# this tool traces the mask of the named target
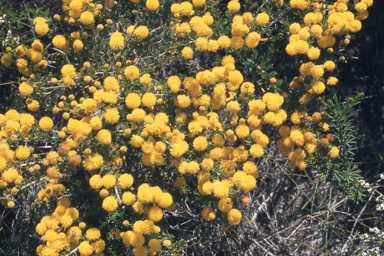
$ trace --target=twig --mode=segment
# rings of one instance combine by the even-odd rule
[[[64,88],[68,88],[73,86],[63,85],[61,86],[46,87],[42,88],[44,90],[53,89]]]
[[[12,229],[11,238],[11,242],[13,242],[15,236],[15,232],[17,229],[18,224],[20,219],[20,215],[21,209],[19,208],[16,214],[16,216],[12,223]]]
[[[287,238],[288,239],[297,232],[297,230],[308,220],[304,219],[304,221],[299,225],[297,227]]]
[[[41,178],[40,179],[27,184],[27,185],[24,186],[20,188],[20,191],[30,186],[35,184],[36,183],[41,181],[47,178],[49,176],[45,176]],[[3,198],[9,197],[12,195],[10,194],[9,194],[4,197],[0,197],[0,199],[5,199]]]
[[[126,43],[125,43],[123,47],[119,53],[120,54],[122,53],[124,49],[128,46],[134,32],[136,28],[139,23],[140,22],[136,22],[136,23],[131,33],[128,38]]]
[[[6,85],[15,83],[19,83],[17,81],[13,81],[11,82],[1,83],[0,86],[2,85]]]
[[[114,185],[115,192],[117,196],[120,203],[122,203],[122,201],[120,197],[119,192],[116,185],[115,187]]]
[[[267,204],[270,199],[271,201],[271,199],[274,195],[274,194],[279,187],[281,181],[280,179],[272,190],[267,199],[263,201],[255,212],[254,216],[252,218],[252,222],[255,222],[259,212],[265,207],[266,207],[266,202]],[[257,199],[256,201],[258,202]]]
[[[73,250],[66,255],[64,256],[68,256],[74,254],[79,248],[79,246]]]
[[[348,238],[344,244],[342,248],[339,256],[342,256],[348,245],[348,243],[351,239],[353,235],[353,233],[356,227],[357,222],[358,222],[362,214],[365,210],[368,204],[371,200],[373,196],[374,191],[371,191],[370,197],[369,198],[363,208],[360,212],[358,216],[355,221],[349,236],[348,237]]]
[[[62,51],[55,47],[53,47],[53,51],[54,50],[64,55],[67,60],[67,61],[70,65],[71,63],[68,58],[66,54]]]
[[[263,172],[258,172],[258,174],[273,175],[288,175],[284,173],[277,173]],[[288,174],[292,176],[297,176],[306,177],[305,175],[297,174]]]
[[[184,203],[185,205],[189,211],[187,211],[187,213],[196,218],[200,216],[193,214],[188,205],[185,201]]]
[[[265,252],[266,254],[274,256],[275,255],[271,253],[256,241],[256,239],[251,238],[252,242],[253,242]]]

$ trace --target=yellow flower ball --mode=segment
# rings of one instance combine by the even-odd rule
[[[148,242],[148,246],[150,254],[154,254],[159,251],[161,251],[161,242],[157,239],[152,239]]]
[[[119,112],[116,108],[107,108],[104,113],[103,118],[107,123],[113,124],[117,123],[120,117]]]
[[[256,178],[255,180],[254,176],[248,175],[246,176],[245,176],[241,179],[240,184],[241,189],[245,192],[248,192],[255,188],[256,184]]]
[[[307,42],[303,40],[300,40],[294,43],[295,51],[299,54],[306,54],[309,48],[309,46]]]
[[[64,36],[60,35],[56,35],[52,40],[52,44],[56,47],[61,50],[66,50],[68,46],[68,44]]]
[[[93,113],[95,112],[97,107],[97,103],[94,99],[90,98],[86,99],[82,102],[82,107],[85,111],[86,113],[91,114],[89,113]]]
[[[263,26],[267,24],[269,21],[269,15],[263,12],[263,13],[258,14],[256,18],[256,21],[259,26]]]
[[[161,208],[157,206],[152,206],[148,211],[147,217],[148,215],[149,220],[152,220],[153,222],[157,222],[161,220],[163,217],[163,213]]]
[[[324,92],[325,88],[325,86],[323,82],[321,81],[315,81],[312,86],[312,92],[316,94],[320,94]]]
[[[158,9],[159,5],[159,4],[158,0],[147,0],[146,2],[146,6],[150,11],[154,11]]]
[[[206,139],[204,137],[200,136],[196,138],[195,138],[193,142],[193,146],[195,150],[200,151],[202,151],[206,149],[208,145],[208,143]]]
[[[43,36],[47,34],[49,30],[49,28],[48,24],[44,21],[42,22],[36,22],[35,25],[35,30],[36,34],[41,35],[39,36]]]
[[[28,84],[25,82],[24,82],[20,84],[18,90],[19,88],[19,92],[24,96],[28,96],[33,93],[33,87]]]
[[[88,241],[84,241],[80,243],[79,247],[79,251],[82,256],[88,256],[92,254],[93,252],[93,248],[89,243]]]
[[[205,5],[204,4],[206,3],[206,0],[192,0],[193,5],[197,7],[201,7]]]
[[[83,164],[86,170],[90,171],[94,170],[99,169],[101,165],[102,165],[104,161],[102,156],[98,154],[90,154],[92,155],[88,156],[86,160]]]
[[[244,204],[248,204],[250,200],[249,197],[248,197],[244,195],[242,195],[241,198],[241,202]]]
[[[141,39],[144,39],[148,37],[149,31],[147,27],[145,26],[140,26],[136,28],[134,32],[133,36],[135,36]]]
[[[122,196],[122,202],[126,205],[132,205],[136,199],[136,197],[133,193],[129,192],[124,192]]]
[[[13,208],[15,205],[14,201],[9,201],[7,204],[8,209],[9,208]]]
[[[114,32],[111,36],[109,43],[110,46],[112,50],[121,50],[123,48],[124,44],[124,36],[119,32]]]
[[[126,105],[128,108],[135,109],[139,107],[141,103],[141,100],[139,95],[135,93],[131,93],[129,94],[128,94],[125,100]]]
[[[243,22],[248,25],[249,24],[254,20],[253,16],[251,12],[245,12],[245,14],[244,12],[242,16],[243,18]]]
[[[248,48],[253,48],[257,47],[261,38],[261,35],[256,32],[252,32],[248,34],[245,40],[245,43]]]
[[[152,77],[151,79],[150,74],[146,74],[148,73],[144,74],[140,77],[140,81],[143,85],[147,86],[151,84],[152,80]]]
[[[6,66],[10,66],[12,62],[12,56],[10,54],[6,53],[7,54],[3,54],[1,58],[1,63]]]
[[[236,133],[237,137],[241,139],[245,138],[249,135],[250,131],[249,127],[245,125],[239,125],[236,129]]]
[[[228,221],[230,225],[238,225],[240,223],[242,216],[240,211],[236,209],[231,209],[228,213]]]
[[[130,141],[130,142],[132,146],[137,148],[141,147],[142,143],[143,145],[144,139],[137,135],[132,135]]]
[[[112,140],[111,136],[111,132],[109,130],[104,129],[100,130],[97,134],[97,139],[99,142],[100,143],[105,145],[109,145],[110,144]]]
[[[203,37],[200,37],[196,39],[195,45],[198,51],[203,51],[207,50],[208,45],[208,41],[207,39]]]
[[[177,98],[177,102],[180,108],[186,108],[190,106],[191,102],[190,97],[185,95],[178,95]]]
[[[203,170],[208,172],[209,171],[213,169],[214,165],[214,161],[212,159],[208,158],[209,159],[205,159],[201,162],[201,166]]]
[[[85,25],[89,25],[93,23],[94,21],[94,17],[92,13],[88,11],[83,12],[80,16],[80,20],[82,24],[83,23]]]
[[[229,198],[222,198],[218,203],[219,210],[224,213],[225,213],[229,212],[232,208],[233,204],[232,200],[226,200]]]
[[[225,49],[231,46],[231,39],[227,36],[224,35],[224,36],[219,37],[218,42],[218,44],[221,49]]]
[[[108,174],[102,177],[104,178],[101,179],[103,186],[107,189],[114,187],[116,183],[116,177],[115,179],[114,175]]]
[[[239,11],[241,6],[240,7],[240,3],[238,1],[233,0],[229,1],[229,2],[227,6],[228,11],[232,12],[230,13],[235,13]]]
[[[327,81],[327,85],[335,86],[338,82],[338,79],[335,77],[332,76],[328,78]]]
[[[324,70],[320,65],[316,65],[311,68],[310,73],[313,78],[318,79],[323,76],[324,72]]]
[[[316,24],[312,26],[310,30],[311,34],[316,37],[320,37],[322,34],[323,30],[321,26]]]
[[[157,100],[155,95],[152,93],[145,93],[142,98],[142,102],[143,104],[144,105],[149,108],[153,107],[156,103]]]
[[[186,1],[185,1],[180,4],[180,14],[183,16],[188,16],[188,17],[192,15],[194,13],[193,9],[193,5],[190,3]]]
[[[126,78],[132,81],[138,78],[139,76],[139,69],[135,66],[131,65],[129,66],[124,70],[124,74]]]
[[[210,216],[213,212],[214,213],[213,209],[209,206],[207,206],[203,209],[202,214],[202,216],[204,220],[208,221],[212,220]]]
[[[164,240],[163,242],[163,246],[167,247],[171,246],[171,241],[169,240]]]
[[[312,47],[307,51],[307,55],[309,59],[314,60],[318,59],[320,56],[320,49],[316,47]]]
[[[235,114],[240,111],[240,106],[238,102],[236,101],[231,101],[227,104],[226,108],[227,106],[228,111]]]
[[[257,158],[261,157],[264,153],[264,151],[261,145],[255,144],[253,145],[252,145],[250,149],[250,153],[253,157]]]
[[[332,158],[334,158],[338,156],[339,152],[338,148],[335,146],[334,145],[328,153],[328,155]]]
[[[181,55],[185,58],[184,59],[188,60],[193,58],[193,52],[192,48],[188,47],[184,47],[181,53],[183,54]]]
[[[77,51],[81,51],[83,49],[83,45],[82,41],[77,39],[78,40],[75,40],[72,46],[74,50],[75,49]]]
[[[327,69],[327,71],[333,71],[335,68],[335,63],[332,61],[326,61],[324,64],[325,69]]]
[[[132,175],[130,174],[125,174],[127,173],[123,174],[119,177],[118,182],[118,183],[122,189],[127,189],[131,187],[134,181],[134,179]]]
[[[93,175],[89,180],[90,187],[93,189],[99,189],[101,188],[103,184],[102,185],[102,180],[101,176],[97,174],[98,175]]]
[[[88,241],[96,240],[100,238],[101,234],[99,230],[100,229],[95,228],[91,228],[87,230],[85,236]]]
[[[117,200],[112,196],[108,196],[108,197],[104,199],[102,205],[103,209],[109,212],[111,212],[117,209],[118,205]]]
[[[52,129],[53,125],[53,120],[51,118],[47,117],[44,117],[40,119],[39,124],[40,128],[44,131],[47,131]]]
[[[240,36],[234,36],[233,38],[232,36],[231,43],[230,42],[231,46],[231,47],[235,49],[239,49],[243,47],[244,45],[244,39]],[[250,46],[253,46],[251,43]],[[231,1],[229,2],[233,2],[235,1]],[[256,33],[258,32],[253,32]]]

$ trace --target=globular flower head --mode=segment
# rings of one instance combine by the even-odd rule
[[[181,53],[183,54],[181,55],[185,58],[184,59],[188,60],[193,58],[193,50],[189,47],[184,47]]]
[[[118,205],[117,200],[112,196],[108,196],[108,197],[104,199],[102,205],[103,209],[109,212],[111,212],[117,209]]]
[[[42,117],[44,118],[40,119],[39,124],[40,128],[44,131],[47,131],[52,129],[53,125],[53,120],[51,118],[47,117]]]
[[[138,78],[139,76],[139,69],[135,66],[131,65],[129,66],[124,70],[124,74],[126,78],[132,81]]]
[[[97,133],[97,139],[101,144],[108,145],[110,144],[112,140],[111,133],[109,130],[103,129],[101,130]]]
[[[49,30],[49,26],[48,25],[45,21],[45,18],[44,21],[36,22],[35,21],[35,30],[36,34],[41,35],[39,36],[43,36],[47,34]],[[40,18],[42,18],[41,16]],[[34,20],[36,21],[36,19]]]
[[[111,36],[109,44],[112,50],[121,50],[123,48],[124,44],[124,36],[119,32],[114,32]]]
[[[92,13],[88,11],[83,12],[80,16],[80,21],[85,25],[89,25],[93,23],[94,21],[94,17]]]
[[[146,3],[146,8],[147,6],[148,10],[153,11],[157,10],[159,6],[159,4],[158,0],[147,0]]]
[[[230,225],[238,225],[240,223],[242,216],[240,211],[236,209],[231,209],[228,213],[227,218],[228,216],[228,221]]]
[[[56,35],[52,40],[52,44],[56,47],[61,50],[66,50],[68,47],[68,42],[67,42],[65,37],[61,35]]]
[[[269,15],[263,12],[263,13],[258,14],[256,18],[256,21],[258,25],[263,26],[267,24],[269,20]]]

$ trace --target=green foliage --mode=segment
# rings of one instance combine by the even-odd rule
[[[339,145],[339,157],[335,158],[328,162],[323,161],[318,167],[321,175],[334,184],[341,186],[346,190],[346,194],[350,200],[356,203],[361,202],[365,195],[365,189],[360,185],[359,181],[363,179],[357,165],[353,163],[354,159],[354,151],[357,149],[356,144],[356,128],[353,123],[353,107],[360,103],[364,98],[364,94],[359,94],[353,98],[349,98],[344,101],[333,92],[333,97],[327,100],[323,99],[322,103],[325,107],[323,111],[326,119],[333,128],[332,133]]]

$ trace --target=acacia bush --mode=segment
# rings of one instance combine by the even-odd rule
[[[21,11],[3,11],[1,36],[4,50],[1,60],[3,70],[16,69],[20,74],[16,104],[0,115],[0,183],[2,210],[12,218],[35,239],[26,251],[42,255],[65,255],[77,253],[81,255],[174,255],[184,253],[193,245],[172,227],[183,224],[176,218],[180,211],[188,212],[191,218],[198,218],[218,226],[221,233],[234,228],[242,221],[242,205],[249,204],[251,192],[257,185],[261,160],[279,157],[288,161],[285,174],[306,173],[308,169],[317,169],[319,180],[341,186],[350,200],[360,203],[368,186],[362,184],[358,168],[352,163],[354,144],[350,110],[364,98],[362,94],[341,103],[334,89],[338,82],[336,68],[353,55],[350,44],[368,16],[367,9],[373,5],[373,0],[352,1],[348,0],[329,1],[303,0],[242,1],[196,0],[180,2],[165,0],[95,1],[87,0],[63,0],[61,11],[57,13],[26,7]],[[34,216],[20,220],[19,211],[26,211]],[[348,235],[340,230],[335,232],[347,241]],[[192,213],[190,207],[201,209],[199,216]],[[271,145],[276,145],[280,151],[270,151]]]

